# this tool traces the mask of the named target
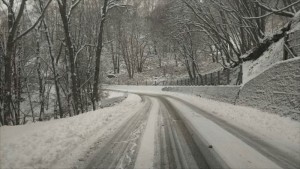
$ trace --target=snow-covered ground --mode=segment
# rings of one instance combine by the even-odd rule
[[[161,91],[162,86],[125,86],[107,86],[106,88],[131,92],[138,93],[143,93],[165,95],[175,97],[181,99],[194,105],[205,111],[214,115],[237,127],[242,129],[264,140],[268,140],[272,144],[282,150],[286,152],[293,152],[295,156],[299,156],[300,160],[300,123],[292,120],[288,118],[282,117],[276,114],[265,112],[250,107],[240,106],[234,105],[226,103],[203,98],[191,95],[182,94],[170,92],[165,92]]]
[[[109,92],[108,93],[108,97],[106,98],[111,98],[120,97],[124,95],[124,92],[119,92],[111,91]]]
[[[33,168],[70,168],[85,152],[90,146],[100,138],[105,137],[110,132],[106,132],[119,127],[130,118],[134,114],[142,108],[144,104],[139,96],[130,94],[126,100],[115,106],[93,111],[73,117],[43,122],[39,122],[26,125],[16,126],[4,126],[0,128],[0,169],[14,168],[16,169]]]

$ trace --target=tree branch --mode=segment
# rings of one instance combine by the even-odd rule
[[[16,38],[13,40],[13,44],[15,42],[27,34],[33,29],[35,28],[35,27],[40,21],[43,17],[46,10],[50,4],[52,0],[49,0],[42,12],[40,16],[32,26],[22,33]]]
[[[26,0],[22,0],[18,14],[13,24],[11,32],[13,36],[14,36],[17,29],[17,25],[18,25],[23,14],[23,12],[25,8]],[[12,7],[13,6],[9,7],[12,8]],[[12,9],[11,9],[12,11],[14,10]]]
[[[82,0],[77,0],[74,4],[74,0],[72,0],[72,4],[70,8],[69,12],[67,16],[68,18],[69,23],[70,21],[70,17],[73,11],[78,5],[81,1]]]
[[[9,3],[4,0],[1,1],[8,7],[11,5],[7,4]]]
[[[278,10],[273,9],[269,7],[264,4],[261,3],[257,0],[256,1],[257,5],[261,7],[263,9],[269,12],[279,15],[289,17],[294,17],[294,13],[289,12],[285,11],[283,10],[285,10],[299,3],[300,3],[300,0],[296,1],[297,2],[292,3],[289,5],[285,7]]]

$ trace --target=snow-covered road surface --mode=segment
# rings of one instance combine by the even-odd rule
[[[246,125],[231,122],[235,120],[228,120],[226,116],[233,117],[228,114],[228,108],[224,110],[224,114],[216,109],[216,112],[208,112],[204,110],[208,107],[199,108],[198,102],[182,95],[182,98],[176,94],[170,94],[163,92],[154,87],[149,91],[143,90],[142,86],[140,89],[117,89],[127,91],[139,94],[144,97],[152,97],[157,99],[160,104],[160,108],[157,125],[155,151],[155,157],[153,164],[153,168],[195,168],[200,167],[203,163],[209,165],[201,168],[211,167],[216,168],[220,167],[239,168],[299,168],[300,164],[300,150],[299,146],[300,140],[300,123],[284,118],[277,117],[272,114],[256,111],[238,106],[227,106],[232,109],[232,114],[236,114],[236,110],[248,110],[245,112],[240,112],[240,116],[232,116]],[[185,145],[181,140],[187,141],[189,137],[192,138],[202,157],[192,155],[196,154],[188,151],[195,150],[195,147],[191,149],[187,146],[194,145],[190,142]],[[178,128],[175,130],[170,127],[174,124],[178,125],[180,123],[184,126],[187,137],[183,136]],[[172,153],[168,152],[162,155],[164,147],[162,143],[175,137],[174,141],[170,141],[164,145],[169,147]],[[257,122],[250,119],[245,120],[244,116],[255,117]],[[254,115],[247,115],[250,111]],[[261,131],[256,130],[261,127]],[[161,134],[167,131],[167,134]],[[197,163],[201,160],[201,164]],[[264,122],[267,124],[260,124]],[[279,130],[281,132],[278,136]],[[182,152],[189,152],[185,154]]]
[[[299,168],[299,159],[290,155],[288,152],[283,152],[278,148],[268,143],[268,140],[263,140],[216,117],[211,115],[183,100],[171,96],[147,94],[139,94],[148,105],[141,111],[136,113],[136,118],[129,120],[127,124],[119,129],[119,131],[112,135],[102,147],[98,149],[96,154],[90,160],[86,160],[80,168],[133,168],[137,169],[144,168],[150,169],[151,168],[171,169],[176,168],[233,168],[262,169]]]
[[[148,168],[148,169],[153,167],[153,165],[152,161],[154,161],[155,153],[154,154],[155,146],[155,135],[156,127],[158,116],[159,106],[157,100],[153,99],[151,99],[152,103],[152,107],[150,113],[147,123],[141,142],[140,149],[139,149],[137,158],[135,164],[135,169],[144,168]]]
[[[0,146],[0,168],[78,168],[128,169],[159,168],[163,169],[184,168],[256,168],[267,169],[286,168],[297,169],[300,165],[300,151],[299,147],[300,139],[300,124],[297,122],[267,114],[258,112],[241,107],[210,101],[202,100],[192,96],[161,92],[157,87],[150,91],[143,90],[143,88],[129,91],[128,89],[114,88],[120,90],[138,93],[139,96],[131,94],[121,103],[115,106],[91,112],[70,118],[22,126],[0,128],[1,139]],[[214,109],[205,104],[215,105]]]
[[[179,115],[170,102],[164,98],[160,97],[141,95],[141,96],[146,103],[144,108],[139,112],[138,112],[114,133],[104,141],[103,142],[92,155],[78,164],[77,168],[84,168],[88,169],[93,168],[113,169],[118,168],[123,169],[127,168],[142,169],[160,168],[164,169],[183,168],[191,168],[195,169],[202,168],[210,168],[204,156],[194,139],[192,135],[185,126]]]

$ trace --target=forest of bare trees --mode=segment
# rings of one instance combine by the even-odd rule
[[[143,72],[149,58],[154,58],[157,62],[157,66],[162,67],[161,59],[166,57],[167,53],[172,53],[176,62],[182,62],[189,77],[193,79],[200,75],[198,57],[210,57],[213,62],[217,62],[225,68],[235,67],[243,62],[241,57],[251,49],[260,45],[275,29],[276,25],[269,25],[271,19],[279,20],[281,24],[277,26],[282,27],[300,10],[300,0],[160,0],[28,0],[0,0],[0,119],[1,125],[17,125],[24,124],[29,120],[35,121],[47,119],[47,112],[51,112],[55,118],[62,118],[75,115],[97,109],[101,98],[101,86],[107,67],[115,74],[119,74],[123,64],[129,79],[134,78],[135,74]],[[104,58],[110,61],[110,67],[102,62]],[[23,109],[24,105],[27,109]]]

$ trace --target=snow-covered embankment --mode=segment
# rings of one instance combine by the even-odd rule
[[[133,115],[142,108],[144,104],[139,96],[131,94],[123,102],[115,106],[97,110],[69,118],[62,119],[45,122],[39,122],[22,126],[5,126],[0,128],[0,168],[71,168],[74,162],[78,160],[91,145],[100,138],[106,137],[107,131],[117,128],[129,119]]]

